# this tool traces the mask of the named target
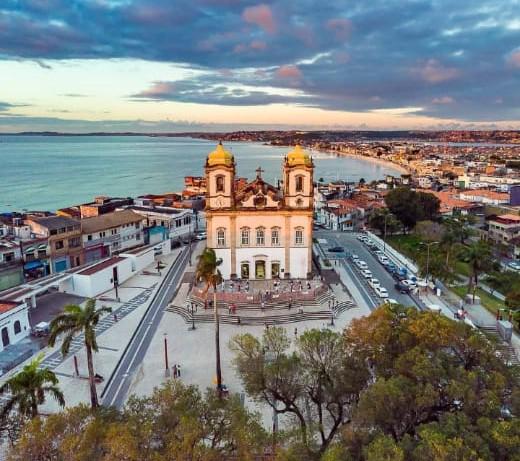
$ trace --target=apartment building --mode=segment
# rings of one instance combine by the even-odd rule
[[[7,289],[22,283],[23,279],[22,260],[20,246],[17,242],[7,239],[0,239],[0,291],[6,289]]]
[[[28,217],[25,222],[29,226],[34,237],[38,239],[47,239],[47,243],[49,252],[48,254],[50,261],[50,273],[56,273],[61,272],[67,269],[83,264],[83,254],[81,238],[81,226],[80,221],[64,216],[46,216],[44,217]]]
[[[495,218],[488,220],[488,239],[498,243],[506,244],[509,248],[510,255],[515,259],[520,259],[520,215],[506,214],[495,217]]]
[[[86,263],[90,263],[109,256],[115,253],[144,244],[143,228],[145,223],[144,217],[129,209],[120,211],[116,211],[81,220],[82,241],[82,245],[84,249],[84,258]]]

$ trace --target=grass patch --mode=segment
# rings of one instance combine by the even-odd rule
[[[488,293],[477,287],[476,295],[480,297],[481,303],[486,309],[495,315],[500,308],[504,308],[504,302]],[[464,299],[467,293],[467,286],[457,286],[449,288],[460,297]]]
[[[411,259],[415,259],[417,254],[420,249],[421,238],[415,234],[403,234],[397,235],[387,236],[387,243],[394,247],[398,251]]]

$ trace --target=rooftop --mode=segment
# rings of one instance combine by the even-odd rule
[[[126,207],[127,210],[131,210],[147,212],[151,212],[167,214],[175,215],[187,211],[184,209],[178,209],[169,207],[161,206],[144,206],[133,205]]]
[[[98,263],[92,266],[86,268],[77,273],[79,275],[83,275],[87,276],[92,275],[100,271],[112,266],[125,259],[122,257],[116,256],[106,260]]]
[[[82,231],[87,234],[104,230],[120,226],[126,224],[134,223],[143,220],[143,216],[136,213],[128,209],[117,211],[89,218],[86,218],[81,221]]]
[[[76,226],[81,223],[77,220],[63,216],[50,216],[46,217],[29,217],[28,220],[36,223],[43,227],[47,228],[49,230],[57,230],[61,228],[72,226]]]
[[[0,314],[2,314],[11,310],[20,305],[21,303],[14,302],[7,300],[0,300]]]

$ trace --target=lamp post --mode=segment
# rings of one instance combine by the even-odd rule
[[[273,454],[276,444],[276,436],[278,429],[278,418],[277,405],[277,401],[275,398],[273,407],[272,424],[272,430],[273,438],[272,442]],[[265,364],[269,365],[274,362],[275,358],[273,352],[264,349],[263,352],[265,359]]]
[[[387,252],[386,251],[386,244],[387,226],[387,221],[389,214],[390,213],[385,213],[384,224],[384,228],[383,245],[383,253]]]
[[[421,243],[427,247],[427,254],[426,271],[426,275],[425,279],[427,285],[428,284],[429,274],[429,264],[430,250],[430,246],[440,243],[436,241],[432,242],[426,243]]]
[[[116,278],[114,278],[113,284],[114,286],[116,299],[119,303],[120,298],[119,300],[118,287],[118,279]]]
[[[167,339],[167,333],[164,333],[164,349],[165,369],[165,377],[169,377],[170,373],[169,368],[168,358]]]
[[[195,325],[194,314],[197,310],[197,309],[193,302],[190,302],[190,309],[192,321],[192,324],[190,328],[188,329],[192,331],[196,329]]]

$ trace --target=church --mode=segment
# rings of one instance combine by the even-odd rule
[[[284,157],[282,168],[282,182],[277,188],[263,180],[261,167],[256,170],[256,178],[252,181],[244,184],[235,180],[236,165],[234,157],[220,142],[214,151],[208,155],[205,166],[206,184],[207,188],[206,197],[207,246],[215,250],[217,256],[223,260],[219,269],[225,279],[250,279],[257,280],[279,278],[303,279],[310,275],[312,262],[313,188],[313,161],[309,154],[298,145]]]

